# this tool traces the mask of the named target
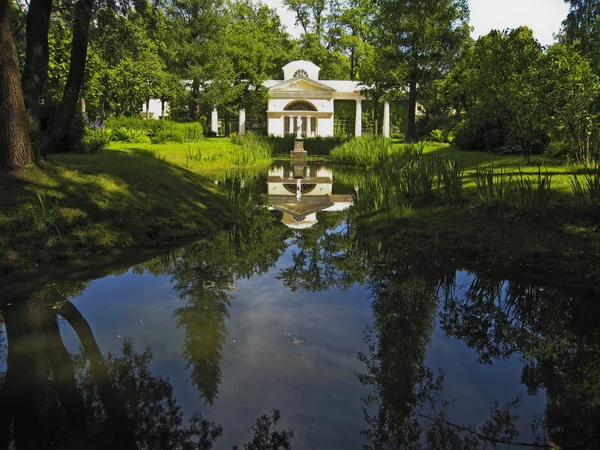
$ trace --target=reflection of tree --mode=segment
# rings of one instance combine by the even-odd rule
[[[596,418],[600,416],[600,334],[597,327],[600,313],[595,294],[589,298],[575,296],[573,292],[551,287],[540,287],[499,280],[489,274],[475,276],[464,294],[457,298],[449,296],[445,302],[442,315],[445,332],[464,341],[477,351],[483,361],[488,362],[495,358],[506,358],[517,352],[523,355],[527,362],[523,370],[522,380],[531,394],[535,394],[541,389],[545,389],[548,398],[544,423],[545,433],[561,447],[566,448],[588,442],[589,448],[595,448],[600,438],[600,426]]]
[[[234,283],[237,279],[262,274],[274,266],[284,249],[289,230],[280,226],[272,213],[256,204],[255,189],[248,179],[234,174],[227,178],[224,185],[233,207],[237,207],[239,215],[232,227],[175,252],[150,261],[133,269],[140,273],[146,270],[152,273],[169,275],[172,279],[174,288],[185,303],[175,311],[176,324],[184,330],[184,355],[187,359],[192,381],[198,389],[201,397],[206,403],[212,403],[217,395],[221,377],[220,364],[222,356],[221,349],[227,335],[227,322],[230,303],[233,298]]]
[[[344,213],[328,213],[319,215],[319,222],[312,227],[296,233],[290,245],[297,246],[298,250],[293,252],[293,265],[281,270],[278,278],[282,279],[285,286],[294,292],[300,289],[308,291],[323,291],[335,287],[345,290],[355,283],[363,281],[365,272],[361,258],[357,258],[352,251],[352,242],[348,239],[347,228],[341,226]]]
[[[122,357],[102,356],[89,325],[72,303],[65,301],[54,290],[35,294],[30,300],[16,302],[3,310],[8,348],[5,381],[0,392],[0,447],[6,448],[12,439],[16,448],[138,448],[147,448],[160,442],[160,448],[197,448],[197,442],[204,442],[207,449],[220,434],[220,428],[197,415],[188,426],[183,425],[182,414],[174,399],[171,385],[164,379],[152,376],[147,368],[152,357],[149,348],[143,354],[135,354],[131,342],[124,343]],[[81,342],[82,354],[73,359],[64,346],[58,327],[59,314],[72,327]]]
[[[33,449],[55,448],[66,449],[90,448],[95,449],[190,449],[210,450],[224,429],[196,413],[185,423],[182,411],[175,399],[172,386],[168,379],[152,375],[148,368],[153,358],[149,347],[137,354],[130,339],[124,341],[120,357],[109,353],[106,357],[102,355],[88,322],[71,302],[64,300],[55,290],[34,295],[30,300],[17,302],[3,310],[8,346],[6,377],[0,392],[0,448]],[[275,431],[280,415],[275,409],[272,414],[259,417],[250,431],[253,436],[249,444],[244,445],[244,449],[290,449],[293,431]],[[73,329],[80,340],[82,353],[73,357],[66,350],[58,329],[58,316],[62,316]]]

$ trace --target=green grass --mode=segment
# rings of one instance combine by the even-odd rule
[[[43,260],[84,257],[90,253],[116,251],[136,246],[160,243],[182,238],[200,236],[232,222],[234,218],[227,196],[213,182],[225,178],[225,172],[237,169],[260,170],[272,161],[263,153],[234,144],[228,139],[208,139],[197,143],[183,144],[111,144],[107,150],[96,154],[51,154],[46,163],[31,166],[17,173],[0,175],[0,188],[4,194],[0,197],[0,271],[35,264]],[[190,150],[200,157],[194,159],[189,158]]]

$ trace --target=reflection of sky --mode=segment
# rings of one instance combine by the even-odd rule
[[[224,437],[218,441],[217,448],[229,448],[249,441],[248,428],[258,416],[275,407],[280,409],[283,417],[279,427],[295,429],[294,448],[359,449],[365,441],[359,432],[366,428],[360,402],[371,390],[359,384],[355,372],[364,372],[365,368],[357,359],[357,353],[368,351],[362,337],[365,326],[373,321],[366,287],[356,286],[345,292],[334,289],[322,293],[290,292],[276,277],[282,269],[292,264],[291,253],[297,249],[289,247],[276,266],[262,277],[239,280],[231,308],[226,342],[222,350],[221,372],[222,378],[217,398],[212,406],[204,406],[195,387],[191,384],[182,351],[182,330],[176,328],[173,311],[184,303],[172,288],[168,277],[128,273],[97,280],[74,302],[90,323],[102,351],[119,353],[123,338],[133,338],[136,351],[142,351],[147,344],[152,348],[154,359],[151,369],[154,375],[168,376],[173,384],[177,400],[188,417],[196,410],[225,427]],[[501,402],[511,401],[519,393],[524,394],[521,410],[523,438],[528,439],[532,412],[543,413],[544,397],[530,398],[520,383],[521,362],[514,358],[487,366],[477,363],[477,356],[462,343],[446,337],[437,324],[426,362],[435,371],[440,367],[445,373],[444,399],[458,399],[450,409],[450,420],[461,425],[483,425],[496,398]],[[72,332],[62,327],[69,351],[77,352],[77,343]],[[464,284],[459,274],[458,285]]]

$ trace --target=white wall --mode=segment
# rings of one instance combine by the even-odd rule
[[[334,137],[334,118],[332,117],[330,118],[318,118],[318,136],[327,137]]]
[[[283,118],[279,117],[273,118],[269,117],[268,120],[268,129],[267,131],[268,135],[280,136],[280,137],[284,136],[284,132],[283,125],[284,121]]]
[[[160,99],[151,99],[149,103],[149,111],[151,118],[155,119],[159,119],[161,117],[161,113],[162,103]],[[140,116],[145,119],[146,108],[146,104],[144,104]],[[168,116],[169,106],[168,108],[168,103],[165,103],[165,116]]]

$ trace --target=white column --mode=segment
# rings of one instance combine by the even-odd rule
[[[386,139],[390,137],[390,106],[388,102],[384,103],[383,124],[383,135]]]
[[[212,109],[211,118],[211,131],[213,131],[217,136],[218,134],[218,112],[216,107]]]
[[[245,135],[246,129],[246,118],[245,109],[240,109],[239,114],[239,129],[238,131],[239,135]]]
[[[294,134],[294,116],[289,116],[289,135]]]
[[[355,137],[360,137],[362,134],[362,103],[361,105],[362,100],[356,100],[356,107],[355,128]]]
[[[307,123],[307,128],[306,137],[309,138],[311,137],[311,124],[312,118],[309,116],[306,117]]]

